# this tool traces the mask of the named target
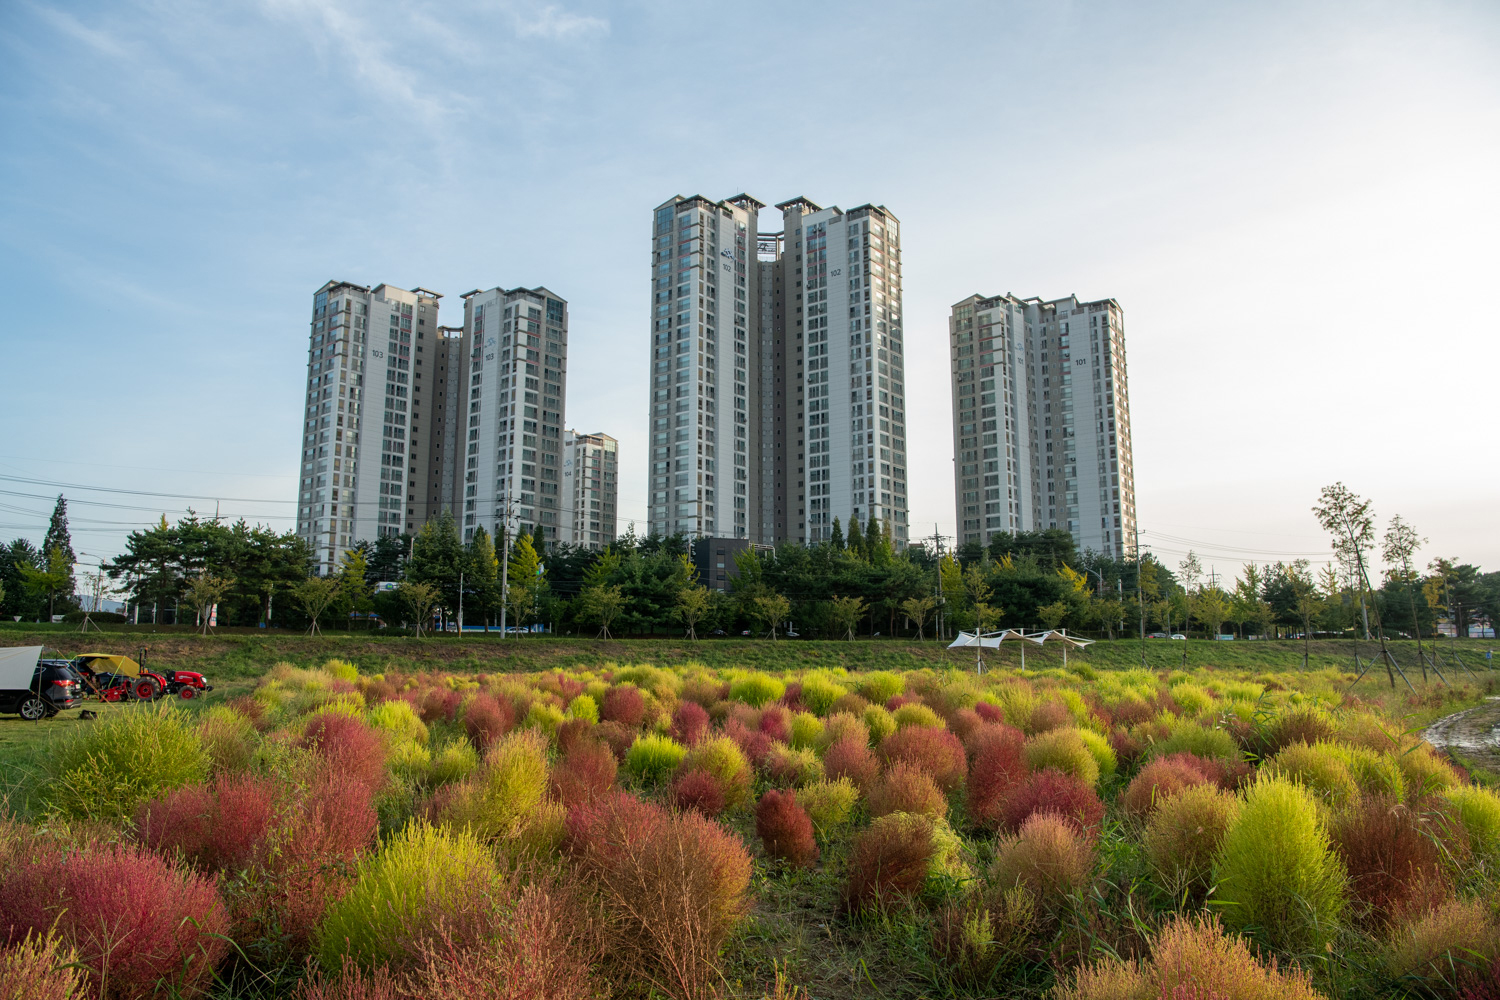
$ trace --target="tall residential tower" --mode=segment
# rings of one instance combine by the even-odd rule
[[[419,288],[406,290],[380,284],[374,288],[331,280],[315,293],[311,323],[298,507],[298,535],[312,546],[316,570],[322,575],[335,571],[344,551],[358,541],[418,528],[417,505],[433,495],[432,468],[426,461],[419,434],[424,423],[431,430],[439,397],[422,348],[438,341],[438,294]]]
[[[606,548],[615,540],[618,497],[618,441],[613,437],[602,433],[584,434],[566,429],[563,444],[563,493],[561,542],[595,550]]]
[[[975,295],[953,305],[950,323],[955,493],[959,544],[987,545],[995,534],[1054,528],[1071,531],[1079,550],[1091,550],[1119,558],[1134,556],[1136,516],[1122,310],[1113,299],[1082,303],[1072,296],[1057,300]]]
[[[741,194],[724,202],[677,196],[655,209],[653,231],[653,295],[649,529],[652,533],[741,538],[766,545],[785,540],[813,543],[830,537],[833,519],[880,520],[899,547],[908,541],[904,380],[899,223],[885,208],[868,205],[846,212],[797,198],[775,206],[782,214],[781,232],[757,232],[762,202]]]

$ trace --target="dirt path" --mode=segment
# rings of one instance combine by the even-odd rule
[[[1490,697],[1482,705],[1442,718],[1427,728],[1423,735],[1426,740],[1439,749],[1450,749],[1472,764],[1483,768],[1493,774],[1500,774],[1500,697]]]

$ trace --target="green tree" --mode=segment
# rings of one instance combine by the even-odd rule
[[[496,609],[499,601],[500,565],[494,544],[483,525],[476,528],[466,552],[466,568],[465,588],[470,597],[470,604],[478,610],[483,617],[484,627],[488,631],[492,611]]]
[[[865,539],[858,517],[851,516],[849,526],[847,548],[850,553],[857,558],[864,559],[866,555]]]
[[[900,606],[903,614],[915,623],[918,632],[917,641],[923,641],[925,625],[935,611],[937,604],[936,597],[928,595],[907,598]]]
[[[309,635],[320,635],[320,619],[338,599],[340,594],[340,579],[334,576],[323,577],[309,576],[292,590],[292,598],[307,615],[310,621]]]
[[[779,594],[771,593],[754,598],[753,606],[755,619],[765,625],[774,642],[778,626],[789,616],[791,605],[787,598]]]
[[[834,517],[829,545],[834,549],[838,551],[843,551],[845,547],[844,535],[839,518]]]
[[[1213,586],[1202,589],[1197,602],[1197,612],[1201,621],[1211,636],[1220,634],[1223,624],[1229,617],[1232,612],[1232,604],[1228,595],[1220,587]]]
[[[510,615],[517,625],[527,625],[535,615],[544,584],[544,567],[529,533],[521,532],[511,546],[508,570],[508,592],[505,597]]]
[[[696,583],[682,588],[678,593],[677,604],[677,613],[685,625],[688,638],[697,640],[696,626],[710,611],[712,602],[709,590],[702,585]]]
[[[337,602],[344,610],[347,622],[349,616],[356,614],[364,615],[371,609],[373,591],[367,579],[368,567],[364,551],[357,547],[349,549],[344,552],[338,577],[339,592]]]
[[[23,585],[35,595],[46,597],[48,621],[54,616],[57,598],[71,594],[73,589],[73,564],[64,550],[54,546],[47,553],[44,567],[17,562],[16,566]]]
[[[187,581],[186,597],[189,604],[196,611],[202,632],[206,635],[212,619],[213,609],[223,598],[234,583],[230,578],[212,575],[206,570],[201,570]]]
[[[578,600],[579,606],[578,614],[582,621],[599,625],[598,638],[612,638],[610,628],[625,607],[625,599],[620,586],[589,585],[585,587]]]
[[[63,495],[59,494],[49,521],[49,526],[43,540],[42,551],[50,553],[55,549],[62,550],[71,574],[77,558],[72,545],[67,513],[67,501]],[[73,593],[70,586],[68,593]]]
[[[464,568],[464,550],[452,513],[445,508],[440,515],[425,522],[413,541],[411,556],[406,569],[406,578],[414,582],[431,584],[437,590],[439,605],[451,611],[458,607],[462,572]]]
[[[1038,609],[1038,614],[1046,630],[1055,630],[1059,628],[1072,609],[1072,605],[1063,599]]]
[[[835,595],[830,602],[829,615],[835,634],[841,634],[850,641],[854,638],[854,629],[867,610],[867,602],[861,597],[843,597]]]
[[[434,584],[408,580],[397,585],[396,592],[398,597],[413,615],[415,624],[415,636],[420,639],[424,627],[430,620],[441,598],[441,593]]]

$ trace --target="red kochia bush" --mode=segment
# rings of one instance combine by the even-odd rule
[[[725,792],[719,780],[707,770],[694,769],[681,774],[674,782],[672,788],[673,803],[681,810],[694,809],[706,816],[715,817],[725,808]]]
[[[441,721],[454,721],[462,701],[462,695],[457,691],[445,688],[433,688],[424,693],[418,711],[423,722],[430,723]]]
[[[1442,813],[1420,814],[1386,796],[1368,796],[1337,817],[1331,831],[1332,843],[1348,870],[1350,893],[1368,908],[1361,916],[1372,922],[1387,921],[1399,922],[1403,916],[1441,902],[1447,895],[1447,880],[1440,843],[1452,845],[1463,833]]]
[[[848,908],[856,910],[893,901],[898,897],[911,895],[920,890],[926,878],[928,866],[935,850],[932,822],[925,817],[906,815],[893,815],[881,819],[864,830],[856,838],[850,858],[844,901]]]
[[[1126,812],[1139,816],[1148,815],[1162,801],[1185,788],[1211,782],[1203,769],[1191,762],[1179,758],[1193,756],[1189,754],[1176,754],[1148,762],[1120,795],[1120,805]]]
[[[682,744],[692,746],[699,742],[709,727],[709,715],[704,707],[692,701],[682,701],[673,713],[671,728],[671,735]]]
[[[899,694],[891,696],[885,703],[885,707],[889,712],[894,712],[905,704],[923,704],[922,700],[919,696],[911,694]]]
[[[251,695],[243,695],[228,701],[227,706],[250,721],[257,730],[264,732],[270,727],[270,723],[265,717],[265,706]]]
[[[1024,753],[1024,736],[1020,731],[1006,725],[991,723],[971,734],[969,745],[974,754],[967,781],[967,806],[969,814],[982,824],[992,828],[1000,824],[1002,806],[1009,794],[1027,777],[1028,771]]]
[[[600,718],[605,721],[617,722],[629,729],[639,728],[644,720],[646,706],[644,696],[640,690],[632,686],[614,686],[605,693],[600,710]]]
[[[513,728],[515,721],[515,708],[507,701],[501,701],[490,694],[481,692],[472,699],[464,710],[463,721],[466,733],[476,749],[483,752]]]
[[[571,751],[575,745],[582,741],[599,740],[598,734],[591,731],[595,724],[584,718],[569,718],[558,724],[556,732],[556,742],[559,750],[565,754]]]
[[[0,923],[7,946],[22,941],[29,932],[41,935],[52,929],[78,952],[78,960],[88,974],[95,996],[108,984],[108,997],[132,1000],[167,992],[196,996],[227,948],[222,938],[229,928],[226,911],[211,880],[177,868],[144,846],[99,847],[67,857],[47,853],[11,866],[0,878]]]
[[[947,817],[948,801],[931,777],[926,772],[905,763],[898,763],[893,765],[881,780],[875,783],[868,795],[868,808],[872,817],[879,817],[895,812],[902,812],[925,815],[935,819]]]
[[[952,733],[945,729],[913,725],[900,729],[881,742],[880,754],[888,766],[899,762],[906,763],[927,772],[944,792],[951,791],[963,784],[967,771],[967,761],[963,745]]]
[[[613,787],[616,778],[618,764],[613,752],[605,743],[590,739],[583,739],[574,743],[572,747],[551,770],[550,782],[553,793],[564,805],[570,807],[589,801]]]
[[[1080,833],[1091,838],[1096,838],[1106,809],[1093,788],[1079,779],[1053,768],[1048,768],[1028,777],[1005,796],[1000,808],[1001,823],[1008,831],[1016,832],[1033,813],[1050,812],[1060,815]]]
[[[791,721],[791,713],[784,705],[772,704],[765,707],[761,713],[759,723],[759,730],[774,740],[778,740],[785,743],[790,743],[791,735],[790,725]]]
[[[731,718],[725,722],[723,729],[725,734],[735,742],[753,766],[761,766],[772,749],[773,738],[768,734],[759,730],[752,730],[737,719]]]
[[[976,703],[973,709],[983,721],[991,723],[1004,723],[1004,711],[998,706],[991,703],[981,701]]]
[[[606,743],[614,754],[618,762],[622,761],[638,734],[619,722],[605,721],[595,725],[592,730],[594,736]]]
[[[856,736],[846,736],[837,741],[826,751],[823,761],[826,778],[832,780],[847,777],[862,791],[868,791],[879,777],[879,763],[867,743]]]
[[[762,796],[756,808],[756,830],[768,855],[801,867],[809,866],[818,856],[811,820],[805,809],[798,803],[794,792],[770,790]]]
[[[359,782],[378,789],[385,784],[385,742],[381,734],[357,719],[337,712],[319,712],[311,717],[305,725],[299,745],[314,750],[324,761],[329,774],[338,776],[339,780]]]
[[[161,853],[178,853],[193,866],[206,870],[238,870],[247,867],[262,855],[266,836],[278,820],[277,787],[268,779],[251,775],[238,775],[218,779],[211,787],[193,786],[173,790],[162,798],[141,805],[136,817],[137,836],[141,841]]]
[[[950,729],[961,741],[967,745],[968,736],[983,725],[987,722],[977,712],[970,708],[960,708],[951,713],[947,720]]]

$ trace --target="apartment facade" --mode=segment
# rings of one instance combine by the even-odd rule
[[[613,543],[616,535],[618,492],[618,441],[611,436],[601,433],[585,434],[565,429],[563,439],[563,480],[565,501],[561,511],[560,542],[599,551]]]
[[[406,290],[382,284],[372,287],[331,280],[315,292],[311,319],[297,516],[298,533],[312,548],[317,573],[334,573],[345,550],[359,540],[414,530],[418,525],[418,498],[433,496],[421,428],[433,426],[438,397],[423,348],[438,339],[439,294],[420,288]]]
[[[560,542],[563,523],[563,436],[566,389],[568,329],[567,302],[544,287],[505,289],[497,287],[486,291],[475,290],[465,294],[462,353],[468,364],[461,396],[464,417],[461,479],[463,540],[468,541],[481,524],[494,537],[508,522],[514,529],[524,525],[536,537],[550,543]]]
[[[723,202],[677,196],[654,210],[652,262],[650,532],[811,544],[830,538],[833,519],[868,521],[871,515],[887,525],[898,547],[908,542],[904,373],[899,222],[885,208],[868,205],[846,212],[797,198],[775,206],[782,215],[781,232],[758,232],[761,202],[744,194]]]
[[[1136,522],[1123,313],[1113,298],[1085,303],[1072,296],[1058,300],[973,295],[954,305],[949,320],[956,512],[959,544],[987,545],[995,534],[1055,528],[1071,531],[1079,548],[1122,558],[1134,555]]]

